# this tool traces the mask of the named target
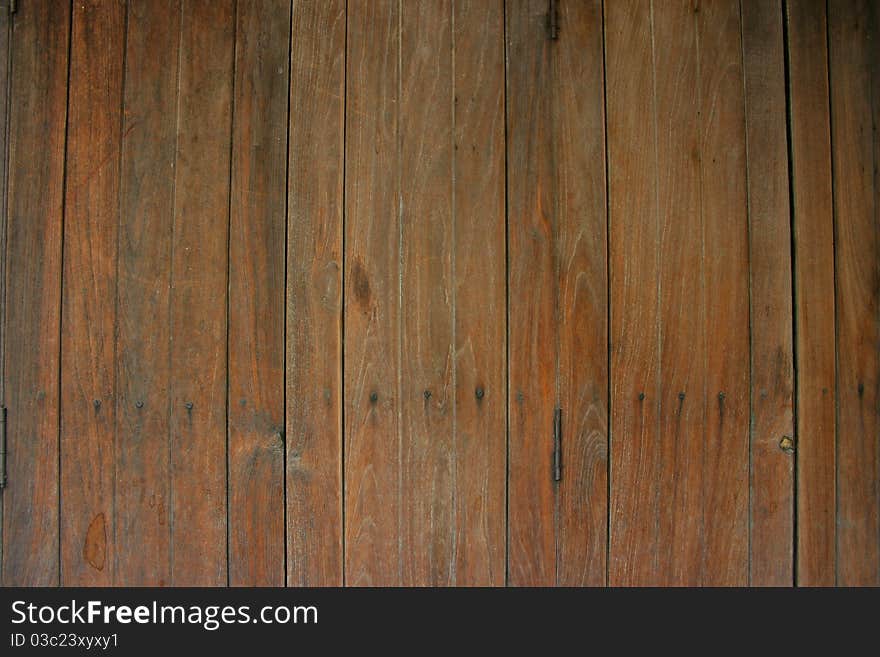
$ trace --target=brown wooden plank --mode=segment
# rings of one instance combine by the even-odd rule
[[[171,479],[172,583],[177,586],[218,586],[227,584],[226,396],[227,392],[226,325],[231,106],[233,76],[234,0],[189,0],[182,4],[173,216],[171,275],[171,416]]]
[[[289,190],[287,320],[288,333],[287,376],[288,438],[287,456],[288,534],[288,582],[293,585],[339,585],[343,584],[342,505],[342,270],[344,141],[346,4],[343,0],[294,4],[291,43]],[[384,214],[378,222],[389,221],[388,211],[393,205],[390,187],[382,201],[358,206],[359,234],[367,236],[371,213]],[[363,141],[358,148],[371,148],[366,134],[380,124],[365,124],[363,134],[354,126],[360,118],[351,116],[351,126]],[[390,415],[384,429],[366,441],[394,439]],[[390,169],[355,169],[353,175],[388,177]],[[356,184],[368,197],[372,178],[363,176]],[[387,136],[385,157],[394,154],[393,127]],[[358,111],[373,113],[372,100],[363,99]],[[387,61],[389,81],[396,80],[393,61]],[[395,480],[386,479],[382,485],[393,495]],[[396,287],[389,287],[387,300],[396,299]],[[362,393],[358,408],[364,409],[368,393]],[[385,246],[378,243],[367,247],[381,253]],[[362,461],[359,467],[368,467],[369,461]],[[374,67],[370,75],[382,74]],[[369,48],[369,39],[359,47]],[[394,342],[382,342],[390,349]],[[385,367],[380,360],[373,367]]]
[[[607,538],[608,354],[607,304],[608,300],[607,261],[604,96],[602,5],[601,1],[559,3],[561,33],[552,53],[553,77],[555,165],[558,224],[557,249],[559,261],[559,395],[562,412],[562,479],[558,487],[557,526],[557,584],[566,586],[605,585]]]
[[[552,477],[553,417],[557,399],[557,373],[558,369],[556,287],[554,180],[552,145],[553,123],[550,87],[550,43],[546,34],[547,3],[540,0],[512,0],[506,4],[507,36],[507,119],[508,203],[509,366],[508,583],[521,586],[552,585],[556,580],[556,487]]]
[[[284,291],[286,176],[289,61],[290,36],[289,32],[290,0],[262,0],[237,4],[229,257],[229,323],[228,332],[229,404],[228,451],[229,473],[229,583],[234,586],[281,586],[285,583],[284,496]]]
[[[454,174],[453,179],[455,330],[455,545],[454,584],[502,586],[505,582],[506,530],[505,505],[506,452],[506,277],[504,181],[504,13],[502,0],[454,0]]]
[[[849,0],[829,3],[829,51],[835,232],[837,371],[837,584],[843,586],[880,586],[880,443],[880,407],[877,400],[880,375],[880,227],[878,172],[878,81],[880,77],[880,7],[867,0]]]
[[[826,25],[825,4],[805,0],[790,0],[787,5],[792,183],[793,187],[797,398],[797,584],[814,586],[835,584],[836,544],[835,322],[833,230]]]
[[[745,86],[745,121],[747,145],[750,280],[751,392],[752,418],[751,423],[750,584],[756,586],[789,586],[793,585],[794,455],[779,448],[784,436],[793,439],[793,362],[791,262],[788,246],[791,241],[789,200],[783,29],[781,5],[763,0],[745,0],[742,4],[742,43]]]
[[[8,107],[11,54],[10,44],[11,30],[10,15],[8,11],[8,0],[0,4],[0,414],[5,407],[4,396],[5,377],[3,373],[6,327],[5,319],[6,313],[6,262],[7,191],[8,121]],[[3,504],[0,498],[0,585],[3,585],[3,569],[2,565],[4,540],[3,539]]]
[[[349,3],[347,24],[346,123],[344,338],[345,350],[344,393],[344,455],[345,555],[346,583],[354,585],[398,584],[401,580],[399,535],[401,506],[400,365],[400,182],[398,128],[398,105],[400,76],[399,3],[388,0],[376,1],[358,0]]]
[[[399,131],[401,176],[400,181],[402,254],[401,393],[400,407],[402,435],[400,485],[406,496],[401,508],[401,585],[445,585],[455,580],[455,514],[454,479],[458,463],[454,449],[455,377],[453,352],[455,291],[452,279],[455,265],[452,196],[453,165],[452,146],[453,73],[452,68],[452,0],[401,4],[401,79]]]
[[[687,1],[652,5],[656,104],[658,209],[660,226],[660,276],[659,281],[660,321],[659,345],[661,382],[659,451],[656,464],[657,488],[654,504],[658,518],[658,551],[655,558],[655,579],[644,583],[678,585],[699,585],[703,540],[704,433],[708,345],[705,278],[708,258],[701,209],[706,196],[701,193],[700,86],[700,58],[697,22],[693,4]],[[636,522],[650,522],[645,516]]]
[[[609,226],[611,337],[611,475],[609,585],[632,585],[656,581],[657,575],[652,555],[657,551],[657,444],[659,440],[659,298],[658,294],[660,233],[657,180],[657,131],[651,12],[641,2],[605,2],[607,127],[609,186]]]
[[[65,201],[61,371],[61,556],[62,584],[69,586],[104,586],[113,585],[114,533],[114,462],[116,383],[115,379],[116,283],[118,214],[122,113],[123,58],[126,7],[115,0],[105,0],[91,4],[76,3],[73,8]]]
[[[737,0],[720,0],[696,6],[699,51],[700,159],[701,208],[704,228],[704,282],[707,346],[705,372],[706,379],[705,426],[702,437],[697,435],[702,451],[702,541],[701,586],[745,586],[748,582],[749,560],[749,429],[750,418],[749,315],[749,264],[744,101],[740,5]],[[786,242],[776,246],[784,251]]]
[[[60,581],[58,492],[59,488],[59,384],[63,183],[65,147],[70,4],[63,2],[33,0],[20,4],[14,16],[11,47],[14,53],[11,74],[11,108],[9,124],[6,317],[4,402],[7,408],[7,486],[3,492],[3,584],[9,586],[57,585]]]
[[[117,319],[116,502],[114,580],[127,585],[171,585],[171,478],[169,418],[171,400],[170,339],[172,233],[180,23],[179,1],[133,0],[128,6],[125,65],[124,116],[120,209]]]

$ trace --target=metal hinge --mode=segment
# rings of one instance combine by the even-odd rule
[[[4,407],[0,407],[0,489],[5,488],[7,482],[6,469],[6,421],[7,409]]]
[[[546,15],[546,22],[548,38],[552,40],[557,40],[559,33],[559,14],[557,4],[557,0],[548,0],[549,4],[548,11]]]
[[[560,481],[562,477],[562,448],[561,444],[562,436],[562,413],[561,408],[556,407],[554,411],[553,432],[554,449],[553,454],[553,475],[554,481]]]

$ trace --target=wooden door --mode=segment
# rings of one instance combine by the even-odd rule
[[[823,3],[810,0],[330,0],[20,0],[0,3],[0,112],[2,228],[0,352],[6,480],[2,492],[2,583],[9,585],[863,585],[880,583],[878,372],[880,365],[880,251],[877,179],[880,13],[870,0]]]

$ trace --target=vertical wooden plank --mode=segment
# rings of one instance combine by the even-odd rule
[[[836,554],[835,311],[832,196],[826,27],[825,4],[806,0],[788,0],[787,5],[792,183],[793,187],[797,394],[797,584],[815,586],[835,584]]]
[[[837,584],[843,586],[880,586],[880,471],[880,407],[877,402],[880,383],[880,214],[878,210],[878,118],[880,67],[880,7],[866,0],[849,0],[829,3],[829,51],[835,233],[837,364],[837,431],[838,439],[837,502]]]
[[[9,126],[8,118],[11,51],[10,47],[11,25],[8,0],[5,0],[0,6],[0,413],[5,406],[5,376],[3,371],[6,333],[6,264],[7,191],[8,130]],[[5,544],[3,537],[3,509],[2,494],[0,494],[0,585],[3,585],[3,548]]]
[[[611,475],[609,585],[631,585],[658,581],[652,556],[659,548],[657,541],[656,446],[659,440],[659,297],[658,292],[660,231],[657,192],[657,135],[652,22],[650,7],[634,0],[630,2],[605,2],[605,24],[608,164],[611,342]]]
[[[129,3],[126,44],[117,295],[116,510],[114,580],[127,585],[169,585],[171,581],[171,476],[169,423],[171,374],[170,327],[172,233],[180,24],[180,8],[177,0],[152,1],[134,0]]]
[[[454,453],[455,375],[453,352],[455,291],[452,279],[455,265],[452,196],[453,165],[452,150],[452,114],[453,96],[451,0],[437,0],[419,3],[401,3],[400,168],[405,174],[400,178],[402,259],[401,304],[402,308],[401,357],[401,491],[407,491],[405,503],[401,507],[402,585],[442,585],[455,582],[455,523],[454,476],[458,462]]]
[[[559,383],[562,414],[562,479],[558,488],[557,584],[568,586],[605,585],[607,536],[608,359],[605,142],[602,2],[560,2],[560,26],[564,26],[553,53],[554,132],[558,223],[559,293]]]
[[[546,34],[547,3],[541,0],[512,0],[506,4],[507,36],[507,116],[508,206],[509,364],[508,583],[521,586],[552,585],[556,580],[556,495],[552,472],[552,432],[554,408],[557,402],[557,373],[558,369],[556,287],[554,180],[552,145],[552,110],[550,88],[550,42]]]
[[[459,585],[505,585],[506,378],[506,301],[504,103],[504,10],[502,0],[454,0],[454,172],[453,181],[455,325],[455,510],[455,583]]]
[[[182,586],[218,586],[227,584],[226,447],[226,398],[227,390],[226,325],[231,118],[231,90],[233,78],[234,0],[188,0],[182,3],[172,239],[171,288],[171,479],[172,583]]]
[[[749,313],[749,266],[744,103],[740,8],[738,0],[719,0],[701,3],[696,6],[699,50],[700,156],[701,205],[704,229],[704,285],[707,344],[705,430],[695,438],[702,443],[702,541],[701,586],[745,586],[748,582],[749,556],[749,424],[750,420]],[[776,246],[784,251],[786,242]]]
[[[336,0],[316,3],[294,2],[291,43],[290,129],[287,318],[288,350],[287,373],[288,434],[287,463],[288,527],[288,582],[293,585],[343,585],[342,396],[342,267],[345,100],[346,2]],[[393,189],[388,187],[374,206],[368,201],[373,180],[393,180],[393,160],[380,159],[394,156],[394,129],[390,127],[374,168],[361,161],[351,175],[362,176],[351,189],[361,190],[356,213],[359,220],[356,242],[370,254],[381,252],[386,264],[396,263],[396,247],[384,254],[389,244],[397,244],[396,230],[388,242],[360,242],[369,235],[372,216],[380,223],[392,221]],[[362,96],[357,110],[374,117],[361,133],[355,125],[365,116],[352,116],[350,124],[361,142],[355,148],[356,158],[368,157],[364,149],[372,149],[370,130],[383,129],[384,116],[376,115],[378,96]],[[377,76],[390,76],[388,91],[396,90],[395,60],[375,61],[362,80],[374,94]],[[367,458],[357,467],[369,467],[369,449],[382,449],[378,441],[395,440],[393,419],[388,416],[379,431],[366,439]],[[394,312],[384,304],[396,299],[396,285],[388,288],[381,313]],[[378,484],[394,496],[396,478],[387,478]],[[361,6],[361,30],[372,24]],[[385,368],[385,354],[378,354],[373,367]],[[357,408],[365,410],[368,393],[362,392]],[[357,334],[362,346],[372,328],[361,326],[366,332]],[[365,57],[371,41],[369,37],[358,46]],[[392,349],[391,334],[380,343],[387,349]],[[368,515],[385,513],[385,509],[375,508]],[[392,450],[387,450],[383,458],[392,459]],[[396,515],[385,520],[397,523]]]
[[[751,421],[750,584],[756,586],[789,586],[793,585],[794,454],[782,450],[779,445],[784,437],[794,438],[793,411],[793,364],[791,262],[788,246],[791,242],[790,222],[783,30],[781,4],[762,0],[744,0],[741,6],[747,149],[749,236],[751,366]]]
[[[230,208],[228,365],[229,371],[229,480],[229,583],[234,586],[281,586],[285,583],[284,496],[284,354],[285,218],[290,24],[290,0],[261,0],[236,3],[235,75],[233,109],[231,204]],[[322,122],[311,122],[313,129]]]
[[[660,318],[660,421],[655,506],[658,517],[658,551],[655,557],[653,583],[680,585],[699,585],[704,532],[703,522],[704,434],[708,345],[705,278],[707,254],[706,237],[701,211],[706,195],[701,193],[700,60],[696,7],[691,1],[652,3],[656,106],[658,207],[660,238],[659,286]],[[649,522],[648,517],[635,522]],[[640,284],[653,284],[648,279]]]
[[[77,3],[73,6],[65,202],[61,374],[61,556],[62,584],[69,586],[106,586],[114,584],[111,564],[114,557],[114,450],[116,387],[115,375],[116,285],[123,58],[126,7],[115,0],[92,3]]]
[[[15,54],[11,76],[11,106],[9,130],[7,243],[6,266],[5,404],[7,408],[7,486],[3,492],[3,584],[9,586],[47,586],[59,584],[59,384],[63,187],[66,122],[70,3],[34,0],[20,4],[13,20],[12,49]]]
[[[399,2],[352,0],[348,5],[346,96],[344,315],[345,366],[344,377],[344,483],[346,583],[354,585],[391,585],[401,583],[399,535],[401,506],[400,365],[400,180],[398,129],[398,106],[400,75]]]

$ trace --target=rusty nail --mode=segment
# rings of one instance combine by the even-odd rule
[[[786,435],[782,437],[779,443],[779,446],[781,450],[787,453],[793,453],[795,450],[795,445],[792,437]]]
[[[185,403],[185,406],[187,410],[192,410],[193,406],[193,402],[189,401]]]
[[[485,393],[483,388],[481,387],[477,387],[475,391],[475,395],[477,399],[481,399],[483,398]]]

